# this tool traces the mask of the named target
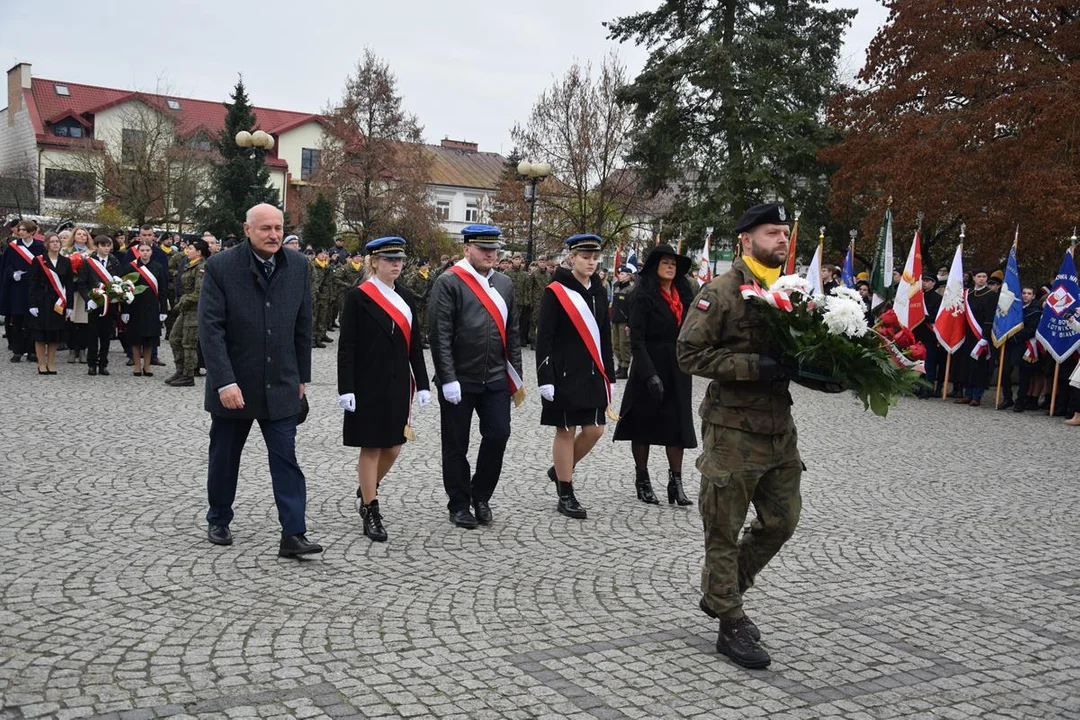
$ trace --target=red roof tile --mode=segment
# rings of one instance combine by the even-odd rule
[[[433,184],[473,188],[494,189],[498,187],[505,167],[505,158],[498,153],[484,152],[473,152],[428,144],[425,148],[432,156],[433,162],[429,181]]]

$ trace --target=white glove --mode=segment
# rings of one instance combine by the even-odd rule
[[[65,312],[65,316],[68,321],[72,320],[73,316],[73,310],[68,308]]]
[[[98,306],[94,300],[89,300],[86,304],[87,309],[91,311],[95,310],[99,307]]]
[[[430,391],[426,390],[419,390],[417,393],[417,401],[420,408],[426,407],[431,401],[431,395]]]
[[[37,318],[39,315],[39,309],[35,307],[31,307],[33,308],[29,308],[29,312],[33,317]]]
[[[123,313],[125,314],[121,314],[121,321],[126,324],[130,321],[130,315],[127,313]]]
[[[338,403],[341,408],[349,412],[355,412],[356,406],[356,401],[355,394],[351,393],[347,393],[339,396]]]
[[[614,383],[609,384],[610,397],[614,398],[616,389],[616,384]]]
[[[539,386],[539,392],[542,398],[549,402],[553,401],[555,394],[555,386],[552,384],[547,384]]]
[[[158,315],[159,321],[162,322],[166,321],[167,317],[167,314],[163,313]]]
[[[16,283],[17,282],[21,281],[22,276],[25,274],[25,271],[14,271],[13,274],[13,279]]]
[[[442,394],[446,401],[455,405],[459,403],[462,398],[461,387],[459,381],[456,381],[442,385]]]

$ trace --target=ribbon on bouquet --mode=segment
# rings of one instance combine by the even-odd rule
[[[875,331],[881,339],[883,345],[889,353],[891,358],[896,366],[900,368],[909,368],[921,373],[925,374],[925,363],[921,360],[914,360],[908,357],[903,353],[902,349],[878,330]]]
[[[793,308],[792,302],[786,293],[779,291],[773,291],[762,288],[755,280],[751,285],[741,285],[740,290],[741,294],[744,299],[757,298],[767,303],[771,306],[786,312],[791,312]]]

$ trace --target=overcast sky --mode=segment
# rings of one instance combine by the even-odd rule
[[[30,62],[35,76],[72,82],[154,91],[160,89],[180,97],[225,100],[240,71],[255,105],[316,113],[340,98],[344,83],[366,45],[392,66],[406,109],[418,116],[428,143],[448,137],[479,142],[480,149],[504,153],[511,151],[510,127],[525,120],[536,97],[576,59],[599,64],[610,50],[617,49],[632,78],[648,56],[642,48],[607,41],[603,21],[658,6],[661,0],[551,0],[513,3],[493,0],[354,2],[275,0],[245,3],[189,0],[181,11],[179,3],[120,0],[92,3],[67,0],[0,0],[0,54],[6,69],[19,62]],[[847,36],[840,69],[849,78],[862,66],[866,47],[888,14],[876,0],[828,0],[830,5],[860,10]]]

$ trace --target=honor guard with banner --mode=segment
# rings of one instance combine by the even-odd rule
[[[440,403],[443,482],[448,495],[449,521],[462,528],[473,528],[493,521],[489,502],[499,480],[506,445],[510,434],[510,404],[520,405],[524,400],[517,308],[511,279],[493,269],[501,246],[501,231],[491,225],[470,225],[463,228],[465,258],[438,276],[430,292],[428,306],[429,336]],[[473,411],[479,416],[481,437],[475,472],[471,476],[467,455]]]

